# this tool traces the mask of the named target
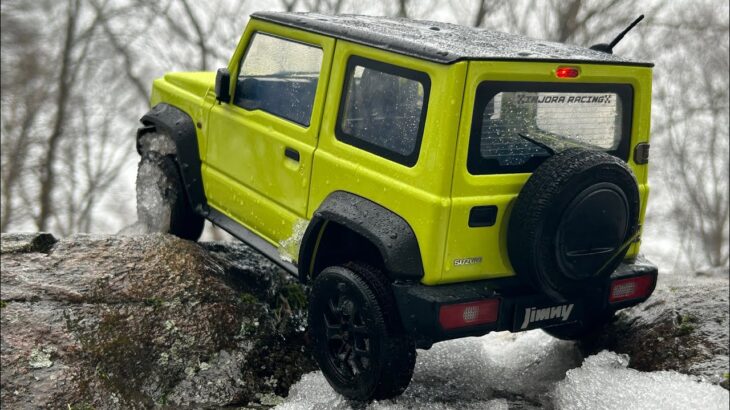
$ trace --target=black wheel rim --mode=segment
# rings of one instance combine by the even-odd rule
[[[323,315],[324,324],[327,342],[327,355],[335,370],[343,377],[347,379],[355,379],[370,371],[372,364],[372,355],[371,336],[365,321],[363,306],[355,299],[345,294],[345,285],[341,283],[337,287],[337,292],[328,299]]]

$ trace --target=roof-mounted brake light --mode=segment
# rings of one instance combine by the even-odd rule
[[[555,72],[556,77],[561,78],[575,78],[579,76],[580,72],[578,68],[574,67],[558,67]]]

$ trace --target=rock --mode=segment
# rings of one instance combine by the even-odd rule
[[[660,275],[657,288],[649,300],[640,305],[619,312],[615,321],[596,334],[582,342],[581,346],[586,354],[595,353],[605,349],[630,355],[630,367],[643,371],[672,370],[695,376],[712,383],[728,388],[729,340],[728,336],[729,316],[729,279],[692,277],[684,279],[676,275]]]
[[[304,290],[291,278],[241,243],[193,243],[169,235],[121,236],[78,235],[56,241],[50,234],[2,234],[1,304],[0,317],[2,328],[0,398],[5,408],[119,408],[252,406],[265,409],[287,394],[290,386],[315,366],[305,346],[304,325],[306,302]]]

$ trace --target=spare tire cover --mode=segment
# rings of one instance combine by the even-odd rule
[[[628,249],[624,244],[638,231],[640,200],[636,178],[625,162],[604,152],[572,147],[549,158],[530,176],[519,194],[512,210],[507,232],[508,255],[515,272],[541,291],[557,301],[563,301],[605,283],[606,279],[620,264]]]

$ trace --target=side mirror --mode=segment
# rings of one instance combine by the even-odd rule
[[[217,101],[221,102],[230,103],[230,71],[226,68],[219,68],[217,71],[214,90],[216,97]]]

